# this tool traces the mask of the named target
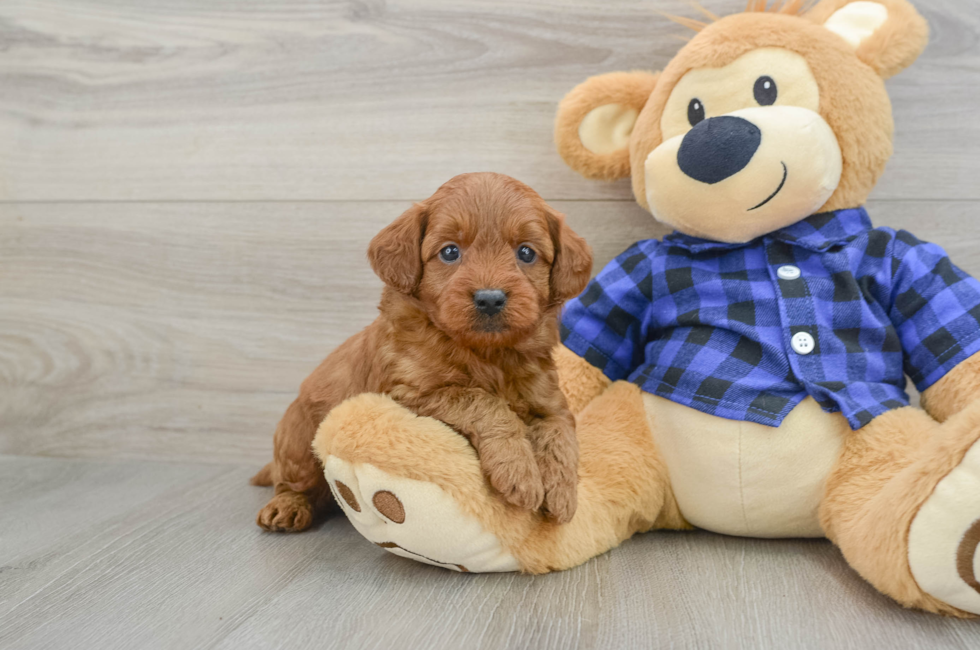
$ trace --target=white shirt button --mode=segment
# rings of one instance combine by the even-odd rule
[[[791,338],[791,348],[797,353],[801,355],[806,355],[811,353],[815,348],[815,340],[812,335],[806,332],[798,332]]]
[[[797,266],[791,265],[785,265],[777,268],[777,276],[783,280],[793,280],[798,279],[801,275],[801,271]]]

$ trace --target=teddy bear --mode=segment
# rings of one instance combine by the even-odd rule
[[[926,46],[928,25],[907,0],[823,0],[811,6],[792,0],[770,8],[765,0],[750,0],[746,12],[682,21],[697,32],[661,72],[614,72],[587,79],[560,102],[554,130],[558,151],[570,168],[592,179],[630,178],[637,203],[676,231],[660,240],[639,241],[605,267],[561,315],[562,344],[555,351],[561,386],[576,417],[580,454],[577,514],[564,526],[507,504],[487,485],[470,444],[439,421],[414,415],[383,395],[363,394],[336,407],[321,425],[313,445],[337,502],[362,536],[397,555],[459,571],[544,573],[574,567],[643,531],[692,528],[750,537],[827,537],[866,581],[904,606],[962,618],[980,613],[980,283],[955,266],[943,250],[906,232],[873,226],[863,206],[892,152],[893,120],[883,80],[911,64]],[[922,394],[922,409],[909,405],[906,374]]]

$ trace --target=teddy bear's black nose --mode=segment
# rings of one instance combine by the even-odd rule
[[[720,116],[703,120],[695,125],[684,137],[678,151],[677,158],[680,169],[691,178],[709,184],[717,183],[735,174],[747,166],[761,142],[761,132],[758,127],[743,118],[732,116]]]

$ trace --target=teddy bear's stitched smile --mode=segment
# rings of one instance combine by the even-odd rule
[[[786,163],[781,161],[781,164],[783,168],[783,174],[781,182],[774,192],[762,202],[753,207],[748,209],[747,211],[752,211],[763,206],[772,200],[783,188],[787,179],[788,173],[788,169]]]

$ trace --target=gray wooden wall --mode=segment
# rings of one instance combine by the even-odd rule
[[[903,610],[861,580],[827,541],[739,539],[700,533],[642,535],[574,570],[535,578],[513,575],[463,576],[389,555],[364,540],[340,517],[299,536],[264,534],[252,522],[270,491],[245,485],[249,475],[270,457],[272,429],[303,378],[329,350],[372,320],[380,286],[364,258],[368,239],[409,205],[458,172],[491,170],[514,175],[541,191],[594,246],[598,268],[635,240],[665,233],[632,200],[628,184],[585,181],[564,167],[551,142],[553,111],[564,93],[590,75],[613,70],[662,67],[687,34],[657,12],[696,15],[684,0],[0,0],[0,648],[151,648],[655,648],[979,647],[980,626]],[[869,206],[876,223],[906,228],[947,247],[961,266],[980,276],[980,0],[915,0],[934,32],[923,59],[887,84],[895,105],[896,153]],[[718,14],[741,10],[745,0],[701,0]]]
[[[656,12],[693,13],[683,0],[461,2],[454,0],[253,3],[240,0],[117,2],[109,0],[3,1],[0,5],[0,453],[261,463],[269,454],[272,428],[302,379],[328,351],[372,319],[380,286],[363,255],[369,238],[410,204],[456,173],[489,169],[522,178],[563,211],[597,251],[597,269],[635,240],[664,233],[632,200],[628,182],[607,183],[584,180],[563,166],[550,137],[555,106],[565,92],[588,76],[610,70],[663,67],[686,32]],[[916,65],[887,83],[896,108],[896,153],[869,206],[877,224],[905,227],[948,247],[961,267],[980,274],[980,119],[980,5],[976,0],[933,0],[919,3],[933,30],[932,43]],[[742,8],[742,0],[713,0],[703,4],[721,14]]]

